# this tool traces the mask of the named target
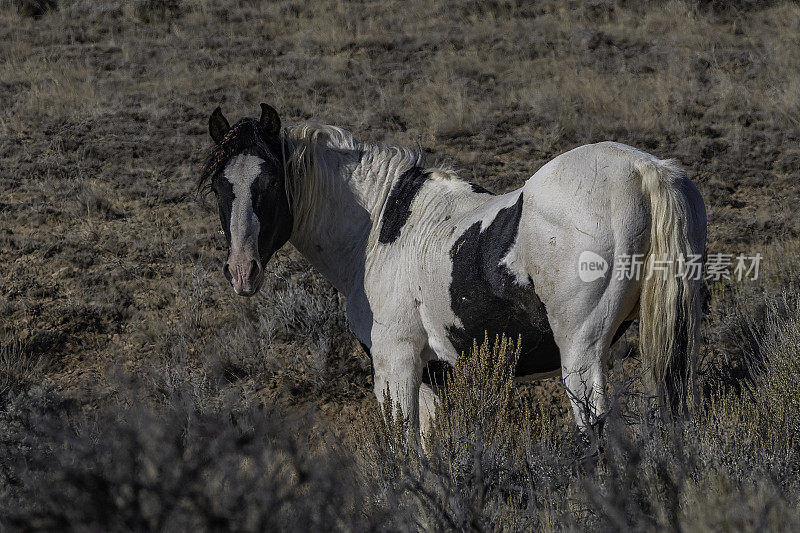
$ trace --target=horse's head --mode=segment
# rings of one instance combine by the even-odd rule
[[[209,133],[216,144],[204,167],[200,183],[208,183],[218,202],[220,220],[230,249],[222,271],[238,295],[251,296],[257,292],[263,280],[263,268],[274,252],[286,243],[291,233],[293,221],[287,196],[280,118],[271,106],[261,103],[262,113],[260,119],[244,118],[231,127],[218,106],[209,118]]]

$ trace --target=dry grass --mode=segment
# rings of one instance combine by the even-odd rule
[[[797,529],[797,345],[800,172],[800,9],[796,2],[708,1],[475,2],[468,0],[392,2],[221,2],[210,0],[112,2],[0,0],[0,348],[1,513],[7,525],[112,529],[221,526],[290,528],[316,504],[327,529],[425,529]],[[552,156],[582,143],[612,138],[678,160],[689,169],[708,206],[710,251],[765,253],[763,278],[757,283],[716,282],[703,332],[702,402],[693,418],[674,428],[659,419],[638,391],[635,351],[615,374],[617,414],[597,459],[574,434],[569,407],[558,382],[510,388],[506,374],[465,362],[428,452],[404,445],[402,420],[365,437],[357,429],[365,413],[375,413],[369,360],[346,330],[342,298],[290,247],[271,261],[263,294],[249,301],[234,298],[218,270],[226,250],[214,209],[194,196],[195,177],[208,144],[207,113],[220,103],[231,118],[256,113],[261,100],[273,104],[287,121],[312,119],[344,126],[361,138],[416,146],[460,169],[464,177],[498,192],[518,186]],[[512,353],[483,346],[476,359],[500,368]],[[168,470],[166,478],[131,497],[131,487],[153,482],[144,464]],[[213,509],[218,522],[198,524],[187,509]],[[271,523],[263,513],[274,494],[286,497]],[[354,442],[373,444],[352,456],[334,443]],[[205,464],[175,458],[196,446]],[[113,514],[95,515],[111,493]],[[204,505],[222,493],[231,506]],[[298,426],[284,417],[311,410]],[[191,479],[186,493],[174,490],[180,479]],[[104,427],[126,438],[109,443]],[[67,507],[64,494],[89,504]],[[294,436],[273,430],[287,423]],[[634,345],[630,332],[618,350]],[[253,463],[268,479],[241,465]],[[264,409],[279,412],[256,421]],[[163,435],[161,451],[151,435]]]
[[[783,292],[783,308],[770,305],[767,315],[743,313],[752,327],[759,326],[760,355],[746,352],[751,358],[746,386],[737,391],[714,375],[704,376],[708,393],[700,399],[691,419],[667,421],[634,389],[619,391],[600,442],[600,454],[580,436],[553,438],[537,428],[557,425],[557,419],[543,410],[533,410],[516,396],[508,369],[515,350],[503,339],[491,344],[487,339],[455,367],[452,380],[446,385],[435,425],[424,449],[406,439],[406,425],[387,408],[380,419],[370,414],[359,454],[366,462],[365,475],[371,478],[377,472],[385,484],[385,501],[412,514],[422,530],[592,530],[793,531],[798,525],[800,450],[798,446],[800,355],[798,323],[800,292]],[[789,274],[796,277],[800,270],[797,260]],[[772,290],[767,280],[760,288]]]

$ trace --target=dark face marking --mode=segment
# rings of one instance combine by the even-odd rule
[[[473,192],[477,193],[493,195],[495,194],[479,185],[472,183],[470,183]]]
[[[266,264],[273,254],[289,240],[293,224],[293,219],[286,194],[285,179],[281,141],[279,137],[271,137],[261,123],[255,119],[245,118],[229,129],[221,141],[210,155],[206,163],[201,180],[209,182],[218,204],[220,221],[230,250],[232,242],[231,225],[235,196],[234,187],[226,173],[228,162],[240,155],[254,156],[263,160],[255,171],[257,175],[252,181],[249,192],[253,212],[259,221],[258,252],[262,264]]]
[[[251,187],[252,208],[259,221],[260,229],[258,241],[259,254],[262,264],[266,264],[273,254],[287,242],[291,235],[293,224],[293,219],[286,194],[285,181],[282,168],[276,169],[269,162],[261,163],[261,172]]]
[[[231,244],[230,223],[232,210],[232,206],[234,198],[233,187],[231,183],[223,178],[216,177],[212,179],[211,188],[215,195],[218,205],[220,222],[229,248]]]
[[[399,176],[390,193],[383,216],[379,236],[379,242],[383,244],[389,244],[395,241],[400,235],[401,230],[407,221],[411,213],[411,204],[422,186],[429,177],[429,173],[416,166],[405,171]]]
[[[451,307],[463,324],[463,329],[454,325],[447,328],[449,338],[458,353],[468,353],[475,338],[480,344],[486,331],[492,341],[496,335],[504,334],[515,341],[522,335],[521,355],[516,368],[516,376],[556,371],[560,368],[560,354],[547,318],[545,306],[536,294],[530,276],[528,284],[522,287],[516,284],[514,275],[502,262],[516,239],[523,203],[523,194],[519,198],[515,204],[500,210],[490,225],[481,233],[481,222],[476,222],[455,242],[450,252],[453,263],[452,281],[450,287]]]

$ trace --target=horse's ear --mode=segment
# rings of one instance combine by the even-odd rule
[[[211,137],[217,144],[221,143],[230,128],[229,123],[223,115],[219,106],[212,113],[209,119],[209,132]]]
[[[260,105],[262,110],[260,122],[264,127],[270,137],[277,137],[280,131],[281,123],[278,113],[274,108],[267,104],[261,103]]]

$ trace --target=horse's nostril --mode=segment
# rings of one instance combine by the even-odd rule
[[[252,278],[256,277],[259,273],[260,269],[260,267],[256,260],[252,260],[251,263],[250,268],[249,277]]]

